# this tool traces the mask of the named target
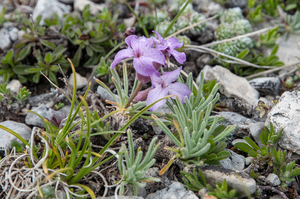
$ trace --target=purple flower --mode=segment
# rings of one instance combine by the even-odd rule
[[[164,72],[162,76],[158,76],[154,74],[150,76],[152,84],[152,89],[149,91],[148,89],[144,91],[142,91],[141,95],[138,95],[138,99],[143,99],[142,95],[148,93],[146,104],[148,105],[168,95],[174,95],[178,96],[180,100],[184,103],[185,103],[185,101],[184,97],[187,96],[189,97],[192,92],[191,91],[187,86],[183,84],[178,82],[173,82],[176,81],[180,73],[182,67],[179,68],[171,72]],[[160,106],[166,103],[166,99],[165,99],[158,102],[153,106],[148,110],[154,111]]]
[[[135,68],[136,72],[142,76],[148,77],[155,73],[159,74],[157,70],[153,65],[153,63],[157,63],[163,65],[165,64],[165,56],[160,50],[153,48],[154,44],[153,38],[139,37],[135,35],[130,35],[132,36],[128,36],[125,40],[126,43],[129,47],[126,49],[122,50],[117,53],[111,66],[111,69],[115,67],[117,63],[126,58],[133,57],[133,67]]]
[[[178,62],[181,64],[183,64],[186,60],[186,56],[184,52],[179,52],[176,50],[175,49],[181,48],[183,44],[184,43],[180,43],[177,38],[172,37],[166,40],[157,32],[153,31],[157,36],[158,38],[158,40],[154,38],[154,40],[157,44],[156,47],[157,49],[163,51],[169,58],[171,54],[176,60]]]

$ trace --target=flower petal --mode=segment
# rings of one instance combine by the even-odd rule
[[[129,57],[133,57],[134,55],[134,51],[130,48],[126,49],[124,49],[118,52],[115,56],[114,60],[111,65],[112,70],[116,65],[118,63],[122,60]]]
[[[172,82],[176,81],[180,74],[180,72],[182,68],[183,67],[180,67],[175,70],[170,72],[164,72],[162,76],[161,77],[161,78],[164,82],[164,86],[166,87],[170,85]]]
[[[161,78],[160,74],[153,74],[149,77],[151,78],[152,87],[155,87],[153,88],[160,86],[162,86],[164,83],[163,79]]]
[[[169,85],[166,89],[167,89],[169,94],[171,95],[175,95],[178,96],[180,100],[184,103],[185,103],[184,97],[187,96],[188,96],[189,99],[189,97],[192,92],[191,91],[187,86],[181,83],[177,82],[174,83]]]
[[[155,31],[151,31],[155,33],[160,43],[163,45],[165,42],[164,38],[157,32]]]
[[[143,76],[150,76],[154,73],[158,73],[158,72],[153,65],[151,59],[143,56],[141,56],[141,57],[133,59],[133,66],[137,73],[138,73]]]
[[[176,60],[178,62],[181,64],[183,64],[186,60],[186,54],[183,52],[179,52],[176,50],[168,50],[168,51]]]
[[[136,95],[135,101],[145,101],[147,99],[148,93],[152,90],[154,89],[150,87],[151,88],[148,88],[145,90],[138,92],[137,97]]]
[[[130,47],[132,47],[131,44],[131,42],[133,38],[137,40],[139,38],[135,35],[131,35],[125,38],[125,40],[126,44]]]
[[[157,87],[149,92],[148,95],[146,103],[147,106],[156,101],[168,95],[168,91],[165,89],[164,89],[160,86]],[[153,105],[149,110],[154,111],[160,106],[164,104],[165,102],[166,104],[166,99],[162,100]]]
[[[132,39],[131,42],[131,46],[134,51],[135,51],[135,55],[139,57],[139,56],[143,55],[143,54],[145,50],[153,47],[154,43],[154,42],[152,38],[147,38],[143,36],[144,37],[140,37],[137,39]]]
[[[163,53],[159,50],[152,48],[148,48],[150,49],[146,49],[144,52],[143,56],[151,59],[152,62],[155,62],[165,66],[165,57]]]
[[[173,37],[166,40],[167,45],[171,48],[170,49],[174,50],[175,49],[181,48],[183,45],[183,43],[178,41],[178,39]]]
[[[139,81],[143,83],[147,83],[151,80],[149,76],[144,76],[138,73],[136,73],[136,76]]]

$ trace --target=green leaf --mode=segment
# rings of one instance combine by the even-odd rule
[[[57,46],[53,52],[53,54],[54,56],[59,55],[63,53],[68,49],[66,47],[65,49],[61,43],[59,46]]]
[[[244,50],[237,55],[237,58],[242,59],[246,56],[248,55],[249,51],[249,49],[246,49]]]
[[[50,52],[46,54],[44,61],[48,64],[50,64],[52,61],[52,54]]]
[[[31,49],[32,45],[30,43],[25,47],[17,54],[15,62],[18,62],[22,60],[31,53]]]
[[[92,57],[94,53],[92,49],[90,47],[86,47],[86,51],[88,56],[91,57]]]
[[[24,153],[22,149],[22,147],[19,142],[13,139],[11,142],[11,148],[15,147],[17,152],[20,153]]]
[[[236,143],[234,146],[240,150],[246,153],[249,153],[250,149],[251,151],[252,149],[249,145],[245,143],[239,142],[240,143]]]
[[[38,83],[39,82],[40,74],[41,73],[36,73],[33,77],[32,79],[34,83]]]
[[[31,66],[23,65],[19,65],[13,68],[14,73],[20,75],[24,75],[31,74],[31,73],[26,71],[29,69],[34,67]]]
[[[250,138],[247,136],[245,136],[244,139],[254,150],[260,150],[259,146]]]
[[[79,46],[72,60],[73,63],[76,68],[79,64],[81,58],[82,52],[82,48],[80,47]]]
[[[98,44],[103,42],[109,39],[109,37],[107,36],[97,36],[91,39],[88,40],[92,43]]]
[[[43,45],[52,50],[54,50],[56,46],[55,47],[55,43],[54,45],[53,43],[46,40],[40,39],[40,41]]]

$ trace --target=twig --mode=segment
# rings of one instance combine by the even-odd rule
[[[275,192],[280,195],[285,199],[289,199],[283,192],[279,190],[274,187],[270,186],[259,186],[259,185],[257,186],[263,190],[269,190]]]
[[[191,45],[186,45],[184,46],[186,50],[192,50],[199,51],[201,52],[206,51],[210,53],[220,55],[231,59],[239,62],[240,64],[250,66],[256,68],[262,68],[266,69],[273,68],[272,66],[261,66],[254,64],[251,63],[240,59],[223,53],[213,50],[212,49],[201,46]]]
[[[286,68],[298,65],[300,64],[300,62],[298,62],[284,66],[280,67],[278,67],[265,71],[251,75],[244,77],[247,79],[253,78],[256,77],[267,74],[269,73],[278,71],[283,69]]]
[[[180,30],[172,34],[165,38],[165,40],[166,40],[171,37],[173,37],[181,33],[182,32],[183,32],[192,28],[200,24],[210,20],[214,19],[219,15],[214,15],[214,16],[201,21],[191,25]]]
[[[263,32],[270,30],[268,29],[272,29],[275,27],[268,27],[270,28],[266,28],[253,32],[242,35],[237,36],[232,38],[226,39],[219,41],[213,42],[206,44],[200,46],[204,47],[208,47],[219,44],[224,43],[235,40],[242,38],[251,36],[262,33]]]

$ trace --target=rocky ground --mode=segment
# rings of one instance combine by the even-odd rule
[[[186,50],[187,60],[183,65],[183,70],[187,73],[192,72],[195,82],[200,83],[200,71],[204,71],[204,78],[208,81],[215,80],[222,85],[218,92],[222,95],[212,114],[223,117],[222,125],[237,125],[235,131],[226,139],[227,145],[226,149],[232,156],[221,161],[221,166],[215,166],[207,165],[201,168],[205,175],[208,183],[213,185],[226,179],[228,185],[243,193],[240,198],[271,198],[299,198],[300,189],[298,175],[285,191],[281,186],[281,179],[272,171],[260,171],[252,157],[233,146],[237,143],[245,142],[244,137],[249,136],[261,147],[260,133],[264,127],[273,124],[275,132],[283,131],[278,141],[279,147],[288,152],[288,161],[295,160],[295,168],[299,168],[300,154],[300,102],[299,81],[293,81],[291,86],[287,86],[288,80],[296,76],[300,77],[297,65],[299,61],[295,56],[299,56],[300,34],[292,33],[286,41],[282,35],[276,40],[279,47],[276,55],[284,64],[283,69],[271,71],[256,77],[242,77],[234,74],[233,70],[223,67],[221,63],[213,62],[215,58],[210,52]],[[29,109],[48,119],[66,116],[70,110],[70,104],[64,95],[45,80],[41,80],[39,84],[29,83],[24,83],[32,94],[24,104],[12,103],[4,101],[0,102],[0,124],[16,132],[28,141],[34,127],[45,128],[44,122],[36,115],[26,112],[25,109]],[[138,188],[138,196],[132,196],[134,191],[130,189],[124,196],[118,196],[119,199],[133,198],[140,199],[174,198],[179,199],[209,198],[202,189],[198,193],[185,188],[180,171],[191,172],[191,168],[183,165],[179,162],[175,162],[168,172],[161,176],[157,174],[166,164],[172,156],[160,147],[155,158],[157,163],[147,171],[146,175],[161,179],[160,183],[147,183],[146,188]],[[0,0],[0,5],[11,11],[17,9],[28,14],[35,20],[38,15],[42,15],[42,21],[57,13],[59,18],[68,13],[79,13],[83,10],[85,5],[90,4],[90,13],[95,14],[102,11],[110,3],[101,1],[79,0],[59,0],[18,1]],[[151,138],[157,136],[162,146],[172,145],[171,141],[157,126],[153,126],[150,120],[140,118],[130,127],[133,131],[135,147],[141,146],[146,151]],[[15,46],[16,42],[22,38],[24,31],[18,28],[18,24],[11,22],[5,22],[0,30],[0,56],[4,57],[6,53]],[[105,100],[115,101],[111,95],[93,80],[92,85],[86,100],[97,110],[102,113],[110,110],[106,106]],[[205,30],[199,35],[190,35],[193,44],[200,45],[209,43],[215,40],[215,30],[218,26],[219,18],[207,22]],[[213,16],[225,6],[211,0],[199,1],[195,0],[193,4],[195,10],[204,13],[206,18]],[[77,78],[77,94],[83,95],[86,90],[92,72],[90,68],[78,69]],[[6,131],[0,129],[0,157],[5,157],[12,140],[17,139]],[[127,28],[131,27],[133,16],[123,3],[117,3],[114,9],[119,11],[119,20],[124,20]],[[100,178],[91,178],[86,183],[100,199],[104,191]],[[109,167],[110,162],[100,169],[106,171],[105,176],[110,184],[115,183],[115,167]],[[226,8],[239,7],[243,9],[247,7],[247,0],[237,1],[231,0],[225,4]],[[6,85],[13,92],[18,92],[23,86],[19,80],[12,80]],[[92,146],[95,150],[104,145],[101,136],[92,139]],[[267,21],[253,25],[253,31],[272,26],[271,22]],[[140,1],[140,12],[148,13],[147,2]],[[119,142],[115,144],[114,149],[119,149],[121,143],[126,143],[126,136],[121,136]],[[249,175],[252,169],[256,169],[258,176],[255,180]],[[106,199],[114,198],[114,188],[110,188]],[[67,74],[70,87],[74,84],[69,70]],[[63,108],[58,109],[54,106],[60,102],[66,104]],[[169,111],[166,106],[158,110],[163,113]],[[266,48],[263,52],[268,55],[271,51]],[[61,81],[62,89],[68,92]],[[132,81],[134,74],[128,77]],[[277,104],[273,104],[274,100],[278,100]],[[107,83],[111,88],[112,84],[107,81]],[[0,177],[0,183],[5,179]],[[171,0],[167,6],[171,7]],[[113,54],[109,59],[113,61]],[[3,192],[0,197],[5,197]],[[132,6],[137,2],[132,2]]]

